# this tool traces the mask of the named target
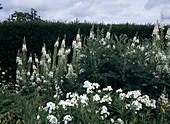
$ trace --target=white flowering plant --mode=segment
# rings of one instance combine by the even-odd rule
[[[98,30],[96,36],[95,34],[93,39],[91,35],[91,37],[87,38],[87,43],[81,50],[81,57],[79,61],[80,65],[80,69],[84,71],[78,75],[79,82],[84,82],[82,81],[88,80],[94,82],[100,82],[100,85],[104,87],[110,84],[115,90],[119,88],[123,88],[125,90],[132,90],[137,89],[141,90],[147,94],[149,94],[153,97],[158,98],[160,94],[164,87],[168,87],[168,92],[170,92],[169,89],[170,85],[167,83],[170,82],[169,75],[170,75],[169,60],[169,55],[167,51],[168,47],[166,46],[164,50],[159,47],[159,46],[154,44],[155,40],[151,41],[148,39],[141,40],[137,35],[132,39],[128,38],[127,35],[123,34],[118,37],[115,34],[109,37],[110,33],[107,33],[106,37]]]
[[[162,119],[159,117],[159,113],[156,112],[158,108],[157,107],[157,101],[153,99],[150,99],[148,95],[142,95],[141,91],[139,90],[129,91],[126,93],[121,89],[119,89],[114,92],[111,86],[108,86],[104,88],[100,89],[101,88],[99,84],[97,83],[92,83],[88,81],[85,81],[83,86],[82,88],[86,91],[82,94],[68,92],[65,97],[65,99],[62,99],[58,97],[53,101],[55,102],[48,102],[46,106],[39,109],[39,113],[40,113],[37,121],[43,123],[44,121],[56,124],[59,123],[87,123],[91,124],[96,123],[115,123],[113,124],[122,123],[120,124],[129,123],[150,123],[154,122],[158,123],[163,122],[161,121],[166,122],[166,120]]]

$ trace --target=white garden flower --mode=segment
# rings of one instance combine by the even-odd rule
[[[68,55],[71,51],[71,49],[66,49],[65,53]]]
[[[124,124],[123,120],[119,118],[117,120],[120,124]]]
[[[99,93],[101,93],[101,90],[96,91]]]
[[[127,96],[126,94],[126,98],[135,98],[135,99],[139,96],[141,96],[141,92],[138,90],[134,91],[128,91]]]
[[[83,94],[82,96],[81,94],[79,98],[81,103],[85,105],[88,105],[88,100],[89,100],[87,96],[87,94]]]
[[[65,40],[63,38],[61,46],[62,47],[66,48],[65,47]]]
[[[30,56],[28,60],[28,63],[32,63],[32,57]]]
[[[98,89],[100,85],[97,83],[92,83],[93,90],[94,89]]]
[[[105,114],[106,116],[106,117],[110,115],[110,112],[109,114],[108,110],[106,106],[102,106],[101,115]]]
[[[90,38],[93,39],[94,39],[94,35],[93,31],[90,31]]]
[[[111,47],[114,49],[117,47],[114,45]]]
[[[112,118],[110,119],[111,123],[115,123],[114,119]]]
[[[82,43],[80,42],[79,41],[77,45],[80,50],[82,47]]]
[[[40,119],[40,115],[38,113],[37,118],[38,121]]]
[[[111,86],[107,86],[106,88],[103,88],[103,91],[112,91],[113,90]]]
[[[139,43],[139,39],[136,38],[138,37],[134,36],[133,40],[135,43]]]
[[[30,76],[32,74],[29,72],[27,72],[27,76]]]
[[[53,72],[51,70],[48,75],[51,79],[53,76]]]
[[[122,93],[123,91],[121,88],[117,90],[116,89],[116,93]]]
[[[60,48],[62,49],[59,49],[58,54],[58,56],[63,56],[64,54],[64,48]]]
[[[108,95],[107,95],[103,96],[103,97],[100,101],[100,103],[107,102],[110,104],[111,104],[112,100],[110,96]]]
[[[54,115],[48,115],[47,118],[49,121],[50,122],[53,124],[59,124],[58,120],[57,119]]]
[[[164,25],[165,25],[162,17],[159,27],[160,29],[164,30]]]
[[[109,32],[107,32],[106,37],[107,39],[111,39],[110,38],[111,33]]]
[[[125,108],[128,109],[130,106],[130,104],[126,104]]]
[[[92,83],[88,82],[90,81],[85,81],[83,87],[84,88],[91,88],[92,87]]]
[[[16,62],[18,65],[22,65],[23,64],[21,58],[20,57],[16,57]]]
[[[144,103],[147,107],[151,107],[153,109],[157,108],[156,107],[156,101],[152,99],[150,100],[148,95],[143,95],[145,96],[141,96],[136,99],[142,103]]]
[[[51,102],[48,102],[46,107],[44,107],[48,110],[49,108],[49,113],[52,113],[52,110],[56,110],[54,109],[56,108],[55,103]]]
[[[36,70],[37,69],[35,65],[33,65],[33,70]]]
[[[36,82],[41,82],[41,80],[38,76],[38,78],[36,78]]]
[[[38,58],[35,58],[35,62],[38,63],[39,63],[39,62]]]
[[[93,101],[99,101],[100,99],[100,97],[97,93],[94,97],[93,95]]]
[[[27,49],[26,44],[23,44],[22,49],[22,51],[27,51]]]
[[[46,49],[43,45],[42,50],[42,54],[45,55],[46,55]]]
[[[54,47],[58,47],[59,45],[59,41],[56,41],[54,45]]]
[[[77,34],[76,36],[76,40],[80,40],[80,34]]]
[[[140,103],[136,100],[132,102],[132,104],[136,109],[137,110],[143,109],[142,108],[142,104]]]
[[[153,30],[152,36],[160,34],[159,33],[158,22],[157,22]]]
[[[170,39],[170,28],[168,28],[165,38],[166,39]]]
[[[133,43],[130,45],[133,47],[136,45]]]
[[[67,123],[72,121],[73,117],[69,115],[66,115],[66,117],[65,115],[63,119],[64,123],[64,124],[68,124]]]
[[[73,40],[72,44],[72,48],[76,48],[77,42],[76,44],[76,40]]]
[[[122,101],[126,96],[126,94],[124,93],[120,93],[119,96],[119,97]]]

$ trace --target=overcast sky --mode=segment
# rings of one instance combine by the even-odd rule
[[[106,24],[111,23],[109,24],[118,23],[127,23],[125,22],[141,24],[150,23],[155,23],[157,19],[160,21],[162,13],[164,16],[164,20],[165,24],[170,24],[170,0],[0,0],[0,3],[2,3],[3,8],[0,12],[0,21],[2,21],[8,18],[10,14],[14,13],[15,11],[22,12],[30,12],[33,7],[36,11],[37,9],[37,13],[41,18],[41,19],[53,21],[68,21],[66,22],[75,21],[77,17],[80,22],[84,22],[86,20],[89,22],[101,23],[102,22]]]

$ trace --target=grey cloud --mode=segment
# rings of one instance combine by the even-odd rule
[[[170,1],[168,0],[148,0],[144,7],[145,9],[149,10],[156,6],[164,5],[169,4],[170,4]]]
[[[90,15],[94,14],[94,13],[91,8],[92,6],[92,4],[90,2],[86,1],[80,1],[76,3],[67,10],[69,10],[69,14],[73,16],[80,17],[90,16]]]

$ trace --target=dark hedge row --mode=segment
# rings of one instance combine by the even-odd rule
[[[4,69],[11,67],[14,72],[13,71],[13,76],[15,76],[15,70],[16,66],[15,62],[18,49],[21,49],[24,36],[25,36],[27,42],[27,46],[28,52],[35,53],[36,53],[39,58],[41,54],[42,43],[46,43],[47,50],[53,51],[53,45],[59,36],[61,41],[66,33],[66,44],[71,47],[71,44],[76,35],[79,27],[82,37],[89,36],[89,33],[92,26],[92,24],[88,23],[71,23],[67,24],[59,22],[8,22],[5,23],[0,23],[0,54],[1,68]],[[138,32],[138,36],[142,38],[150,38],[153,29],[153,25],[139,25],[122,24],[118,25],[113,25],[111,31],[112,35],[114,33],[118,36],[123,33],[123,34],[127,34],[128,37],[131,38]],[[111,25],[95,24],[95,31],[98,26],[99,28],[100,29],[104,28],[104,33],[106,33],[110,26]]]

